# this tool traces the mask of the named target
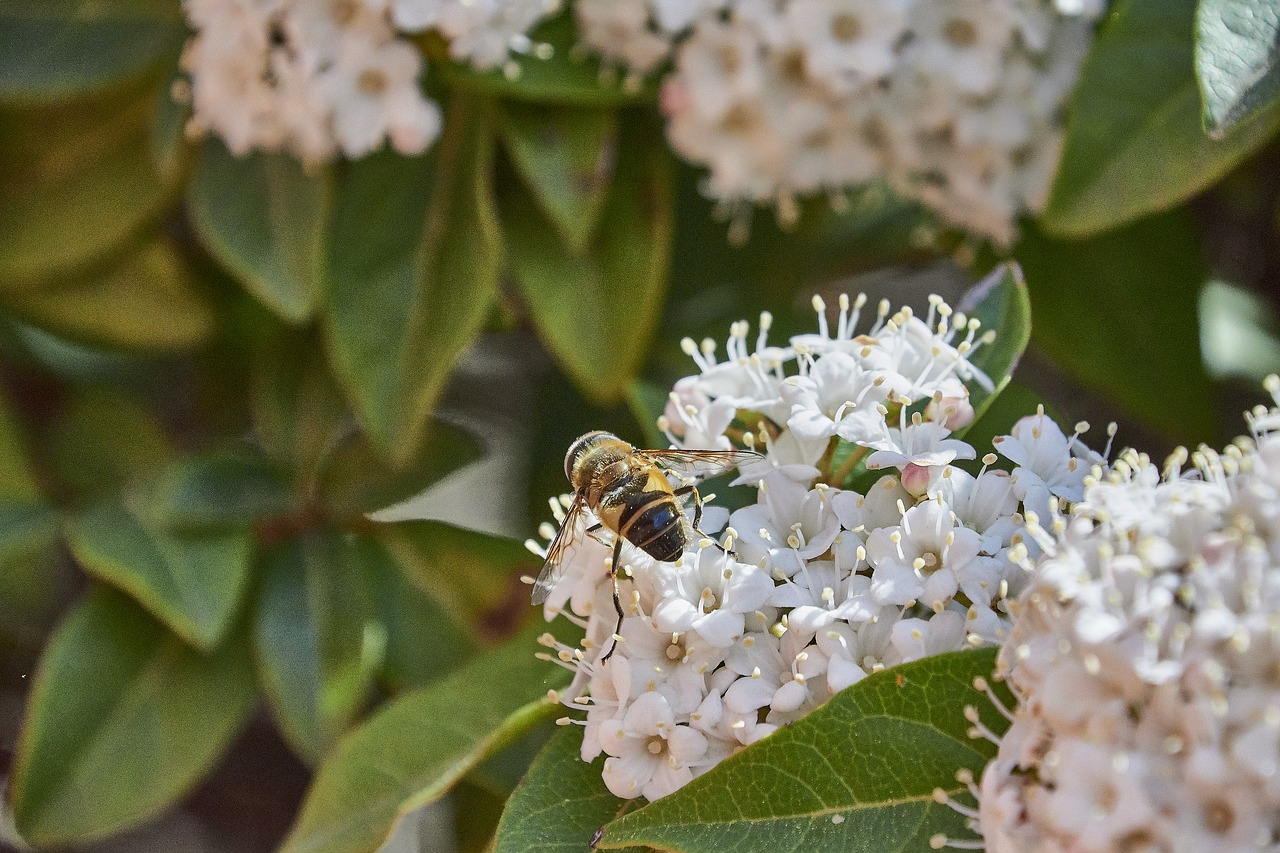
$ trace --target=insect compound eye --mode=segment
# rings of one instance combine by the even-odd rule
[[[573,484],[573,470],[578,458],[603,437],[610,435],[603,431],[592,431],[581,436],[570,445],[565,458],[565,470],[566,478]]]

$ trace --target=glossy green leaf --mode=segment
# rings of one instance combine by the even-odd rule
[[[284,853],[352,853],[376,850],[404,814],[439,797],[473,766],[557,710],[545,694],[568,683],[570,674],[555,665],[534,660],[535,639],[547,626],[536,623],[503,646],[479,656],[463,668],[433,684],[395,699],[342,741],[316,777],[304,803],[300,817],[282,847]]]
[[[621,800],[607,790],[601,776],[604,756],[591,763],[581,761],[582,730],[576,726],[566,726],[557,731],[539,754],[510,798],[498,826],[495,853],[574,853],[588,849],[596,831],[617,818],[640,807],[644,800]]]
[[[203,146],[197,171],[188,193],[188,204],[199,239],[230,272],[270,309],[287,321],[301,323],[311,316],[319,303],[329,206],[333,190],[332,170],[326,167],[305,171],[299,161],[288,154],[259,152],[234,157],[219,140],[210,138]]]
[[[1212,140],[1204,133],[1193,58],[1193,37],[1196,0],[1119,0],[1086,61],[1074,97],[1062,159],[1042,221],[1046,230],[1059,235],[1081,237],[1110,229],[1152,213],[1168,209],[1209,186],[1271,138],[1280,122],[1280,109],[1270,109],[1242,121],[1220,140]]]
[[[183,459],[165,471],[150,496],[156,516],[172,529],[195,529],[233,526],[284,514],[293,509],[294,499],[282,472],[278,467],[262,457],[227,451],[216,451]]]
[[[1021,269],[1014,263],[1006,263],[994,271],[965,295],[955,309],[981,321],[981,331],[995,331],[995,340],[980,347],[969,361],[985,373],[995,387],[990,391],[973,382],[966,383],[970,391],[975,420],[981,416],[1010,381],[1014,370],[1031,337],[1031,302]]]
[[[550,45],[551,56],[544,58],[547,48],[543,48],[522,56],[514,56],[502,67],[482,70],[449,58],[447,45],[441,37],[430,35],[420,40],[430,59],[433,69],[439,68],[447,81],[452,86],[484,94],[539,103],[565,104],[587,106],[615,105],[655,99],[656,87],[652,85],[629,85],[617,74],[602,73],[599,62],[584,52],[575,48],[578,42],[571,9],[566,9],[531,30],[529,37],[535,45]]]
[[[391,691],[400,692],[425,685],[462,665],[478,649],[475,634],[457,615],[416,583],[381,543],[366,541],[362,547],[360,564],[377,616],[386,638],[385,656],[378,676]]]
[[[334,446],[347,438],[355,428],[338,384],[329,371],[317,337],[296,332],[277,336],[264,347],[255,362],[251,383],[251,412],[257,441],[271,458],[290,464],[302,477],[301,491],[306,494],[314,492],[317,467]]]
[[[57,513],[46,505],[0,499],[0,639],[31,648],[42,646],[71,580],[57,561],[55,546],[58,540],[59,522]]]
[[[39,500],[42,490],[37,479],[37,474],[31,463],[29,439],[4,396],[0,394],[0,499],[11,501],[34,502]]]
[[[994,649],[938,655],[868,676],[804,718],[730,757],[680,790],[610,823],[597,847],[609,849],[640,843],[686,853],[723,853],[728,850],[810,851],[927,851],[935,833],[954,838],[973,838],[963,816],[932,799],[935,788],[957,795],[966,792],[954,775],[962,767],[978,776],[995,749],[989,742],[969,739],[963,709],[969,703],[980,709],[987,724],[1002,731],[1003,719],[971,682],[976,675],[989,676],[994,662]]]
[[[1206,124],[1214,135],[1219,135],[1232,125],[1254,111],[1272,104],[1280,93],[1280,8],[1273,2],[1254,0],[1199,0],[1196,12],[1196,39],[1195,62]]]
[[[193,347],[207,341],[215,331],[217,320],[212,302],[195,281],[175,242],[164,234],[151,235],[98,266],[71,277],[56,276],[44,286],[0,294],[0,303],[27,321],[63,337],[94,345],[139,350],[175,350]]]
[[[503,106],[501,126],[505,143],[514,163],[545,214],[555,226],[569,251],[575,253],[583,250],[597,221],[612,178],[619,146],[617,113],[612,110],[529,105],[512,102]]]
[[[328,306],[324,317],[331,359],[362,424],[380,450],[398,464],[413,457],[444,382],[459,355],[481,329],[497,291],[500,262],[499,237],[491,206],[488,178],[492,147],[486,104],[455,94],[448,103],[444,134],[424,157],[410,158],[382,151],[345,165],[338,177],[325,281]]]
[[[139,74],[162,61],[176,59],[187,33],[178,5],[163,0],[0,0],[0,100],[45,100],[81,94],[112,85]]]
[[[416,584],[456,614],[479,614],[497,605],[507,596],[509,585],[519,573],[536,573],[541,562],[519,541],[467,529],[436,521],[409,521],[380,526],[376,532]]]
[[[571,252],[562,241],[550,238],[554,230],[526,193],[515,187],[502,196],[502,211],[513,272],[540,335],[560,363],[588,397],[600,402],[615,402],[622,398],[643,362],[661,314],[666,289],[672,240],[673,208],[670,160],[654,129],[637,124],[623,130],[629,143],[620,150],[617,170],[594,235],[582,252]]]
[[[479,458],[482,447],[465,431],[433,418],[413,454],[394,467],[381,456],[366,434],[353,427],[330,446],[316,473],[316,489],[332,512],[341,516],[366,513],[387,507],[422,491],[449,473]]]
[[[1112,398],[1131,414],[1164,431],[1171,438],[1192,445],[1215,438],[1214,397],[1200,356],[1197,299],[1206,272],[1197,229],[1188,211],[1180,210],[1140,220],[1120,230],[1081,241],[1055,240],[1028,226],[1015,253],[1025,270],[1036,320],[1033,341],[1061,370]],[[1082,321],[1082,308],[1088,311],[1087,321]]]
[[[111,97],[0,111],[0,235],[0,290],[42,287],[50,276],[59,276],[102,259],[147,222],[157,219],[174,191],[176,175],[162,175],[150,153],[151,119],[156,91],[150,84]]]
[[[51,429],[49,457],[61,487],[67,490],[73,500],[86,502],[117,493],[128,483],[144,479],[164,468],[175,455],[174,443],[153,413],[126,396],[93,389],[74,397]]]
[[[261,681],[276,719],[293,748],[311,763],[318,763],[355,718],[366,700],[375,668],[381,663],[386,633],[374,619],[360,568],[373,546],[366,542],[345,540],[335,533],[303,537],[278,547],[263,558],[261,583],[255,617],[255,654]]]
[[[28,842],[44,847],[99,837],[150,818],[181,797],[213,764],[242,724],[252,706],[253,684],[247,649],[239,642],[207,655],[191,649],[120,594],[107,589],[94,589],[60,626],[45,653],[35,677],[11,783],[11,796],[18,829]]]
[[[77,560],[91,574],[129,593],[185,640],[205,650],[217,646],[232,622],[248,577],[251,539],[247,530],[198,533],[183,533],[167,529],[148,513],[119,502],[108,502],[76,515],[68,525],[68,541]]]

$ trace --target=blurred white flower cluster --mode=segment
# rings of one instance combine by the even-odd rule
[[[1280,408],[1252,414],[1253,439],[1241,439],[1220,454],[1206,448],[1174,454],[1160,471],[1146,456],[1126,450],[1112,466],[1090,477],[1081,500],[1068,515],[1055,510],[1030,531],[1044,549],[1028,588],[1014,606],[1014,630],[1000,653],[999,666],[1018,700],[1012,723],[974,793],[980,798],[979,827],[988,851],[1215,851],[1276,850],[1280,844],[1280,433]],[[1280,382],[1273,375],[1267,386],[1280,405]]]
[[[185,48],[181,66],[189,77],[193,115],[189,129],[192,134],[216,133],[237,156],[252,150],[287,150],[309,164],[325,160],[339,152],[351,158],[365,155],[389,141],[394,150],[410,155],[424,151],[441,132],[439,106],[422,93],[423,57],[417,45],[399,34],[436,29],[449,41],[451,55],[483,69],[506,63],[510,51],[524,52],[533,47],[525,33],[557,8],[559,0],[196,0],[183,0],[184,13],[195,33]]]
[[[1102,12],[1099,0],[938,0],[578,0],[574,5],[581,38],[592,50],[640,75],[656,69],[673,53],[674,71],[664,80],[662,98],[670,144],[688,160],[708,166],[707,195],[730,202],[777,203],[784,219],[795,210],[794,197],[826,192],[838,201],[844,189],[881,179],[902,196],[921,201],[949,223],[1006,244],[1014,240],[1018,215],[1042,210],[1061,149],[1063,109],[1093,36],[1090,18]]]
[[[563,701],[586,712],[582,757],[588,761],[605,752],[604,780],[616,796],[655,798],[668,794],[730,754],[808,712],[872,671],[937,653],[1000,641],[1007,633],[1006,599],[1025,586],[1024,572],[1008,556],[1025,550],[1021,509],[1077,500],[1093,456],[1042,413],[1024,419],[998,445],[1015,470],[995,470],[993,453],[972,474],[951,463],[976,458],[975,448],[950,435],[974,418],[966,383],[991,384],[970,359],[992,337],[935,297],[925,317],[881,303],[869,330],[857,331],[864,301],[841,298],[834,329],[817,299],[818,330],[779,346],[768,343],[769,315],[763,315],[752,347],[746,321],[733,325],[723,361],[716,359],[713,342],[684,342],[700,373],[678,381],[661,424],[674,444],[687,449],[755,448],[764,456],[742,469],[736,483],[757,487],[757,501],[729,515],[723,550],[694,536],[676,563],[657,562],[629,543],[623,546],[622,600],[625,613],[611,658],[598,660],[614,644],[615,616],[608,573],[612,543],[580,535],[544,605],[548,621],[560,613],[586,628],[581,649],[544,637],[555,658],[577,673]],[[865,494],[842,487],[861,462],[869,472]],[[720,528],[712,517],[714,506],[704,517],[706,531]],[[559,520],[571,497],[552,502]],[[556,532],[548,523],[541,532],[549,541]]]

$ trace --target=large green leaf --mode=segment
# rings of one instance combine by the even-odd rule
[[[529,768],[527,773],[509,799],[498,827],[494,853],[575,853],[588,849],[594,833],[609,822],[639,807],[643,800],[622,801],[607,790],[601,776],[604,757],[590,763],[581,761],[582,730],[576,726],[567,726],[556,732]]]
[[[503,106],[501,126],[507,150],[544,213],[556,227],[570,252],[576,253],[583,250],[597,220],[612,178],[619,146],[617,114],[614,110],[548,106],[512,102]]]
[[[184,459],[170,466],[155,485],[151,496],[156,516],[172,529],[205,529],[241,525],[287,513],[293,509],[293,495],[278,467],[263,457],[240,452],[213,451]]]
[[[19,832],[31,843],[44,847],[102,836],[147,819],[177,800],[209,769],[242,724],[253,703],[253,683],[247,650],[237,642],[206,656],[191,649],[119,593],[101,588],[92,590],[58,629],[45,653],[34,682],[11,783],[12,802]]]
[[[1005,263],[966,294],[956,309],[980,321],[982,332],[995,331],[995,340],[981,346],[969,361],[983,372],[993,381],[994,387],[990,392],[975,383],[970,383],[971,403],[977,421],[1010,381],[1014,370],[1031,337],[1031,302],[1021,269],[1014,263]]]
[[[511,584],[521,569],[536,573],[540,560],[528,551],[520,541],[462,528],[438,521],[410,521],[379,526],[376,532],[415,583],[445,605],[453,613],[479,615],[503,602],[508,596]]]
[[[175,189],[177,174],[162,175],[150,152],[151,119],[156,92],[150,84],[108,98],[0,110],[0,235],[0,289],[43,286],[48,277],[62,274],[102,258],[148,221],[157,218]]]
[[[1138,221],[1120,230],[1081,241],[1055,240],[1028,226],[1015,253],[1025,269],[1036,320],[1033,341],[1060,369],[1111,397],[1129,412],[1157,427],[1175,440],[1192,444],[1213,439],[1215,426],[1214,397],[1200,357],[1197,298],[1206,274],[1195,223],[1186,210],[1179,210]]]
[[[1242,121],[1218,141],[1204,134],[1193,57],[1193,37],[1196,0],[1120,0],[1085,64],[1074,99],[1061,163],[1043,219],[1044,227],[1055,234],[1078,237],[1096,233],[1173,206],[1209,186],[1272,137],[1280,119],[1280,109],[1270,109]]]
[[[77,502],[90,502],[118,492],[128,483],[142,480],[164,468],[176,453],[172,441],[155,415],[131,398],[102,389],[91,389],[72,398],[50,431],[48,457],[63,489]]]
[[[186,34],[179,5],[161,0],[0,0],[0,100],[30,100],[60,98],[109,86],[136,75],[165,59],[176,59]]]
[[[385,631],[375,622],[360,567],[374,546],[361,540],[345,541],[338,533],[305,536],[274,549],[262,562],[263,573],[255,617],[255,655],[262,684],[280,727],[297,752],[312,763],[319,763],[363,706],[385,646]]]
[[[215,332],[216,318],[212,302],[196,282],[173,239],[163,234],[154,234],[88,270],[72,276],[54,275],[40,288],[28,288],[0,294],[0,303],[27,321],[63,337],[95,345],[138,350],[173,350],[193,347],[208,340]]]
[[[251,538],[246,528],[193,533],[170,530],[149,512],[115,501],[99,505],[75,516],[68,525],[68,541],[78,561],[91,574],[128,592],[153,614],[190,643],[206,650],[217,645],[229,628],[248,578]]]
[[[205,142],[199,164],[187,197],[195,227],[203,244],[262,302],[287,321],[298,323],[310,318],[319,301],[329,202],[332,194],[332,170],[326,167],[306,171],[295,157],[277,153],[252,153],[246,156],[232,156],[220,141],[212,138]]]
[[[868,676],[809,715],[731,757],[675,793],[609,823],[598,846],[606,849],[641,843],[686,853],[723,853],[727,850],[811,851],[927,851],[935,833],[955,838],[971,838],[963,816],[933,799],[935,788],[954,794],[965,792],[955,773],[965,767],[978,776],[995,749],[989,742],[968,738],[969,723],[961,712],[967,703],[981,708],[987,725],[1003,729],[1002,718],[971,682],[976,675],[989,676],[994,662],[994,649],[938,655]]]
[[[425,685],[462,665],[477,650],[475,633],[457,614],[416,583],[381,543],[364,541],[361,552],[361,567],[380,624],[385,633],[386,649],[379,678],[391,691],[400,692]]]
[[[1256,0],[1199,0],[1196,15],[1196,68],[1206,123],[1214,134],[1219,135],[1230,126],[1252,112],[1271,104],[1280,92],[1280,5]]]
[[[560,240],[551,238],[554,229],[525,192],[516,186],[502,196],[502,211],[513,272],[539,333],[565,370],[591,399],[602,402],[620,401],[644,360],[662,311],[670,260],[674,213],[669,155],[659,141],[656,129],[637,121],[622,132],[628,143],[620,150],[617,171],[592,239],[581,252],[573,252]]]
[[[322,355],[317,337],[298,332],[276,335],[261,351],[255,361],[250,394],[252,417],[257,440],[270,457],[289,464],[299,473],[301,493],[314,493],[318,466],[328,453],[354,429],[344,398]]]
[[[476,440],[462,429],[433,418],[414,452],[397,466],[389,464],[378,452],[366,434],[352,427],[328,448],[328,453],[317,469],[315,479],[317,491],[331,512],[339,516],[358,515],[387,507],[422,491],[449,473],[479,458],[481,449]]]
[[[550,45],[551,55],[546,57],[546,47],[522,56],[514,55],[504,67],[482,70],[449,58],[447,45],[443,39],[433,34],[419,40],[432,61],[432,69],[439,69],[452,86],[481,93],[544,104],[548,103],[590,106],[613,105],[654,99],[656,87],[628,85],[617,75],[602,74],[600,63],[576,47],[577,39],[571,9],[566,9],[540,24],[528,34],[535,45]]]
[[[34,648],[42,644],[70,580],[55,558],[55,550],[59,529],[57,513],[44,504],[0,498],[0,638]]]
[[[463,668],[433,684],[395,699],[343,740],[319,772],[307,796],[299,819],[283,845],[284,853],[352,853],[377,849],[404,814],[439,797],[471,768],[557,709],[546,698],[547,691],[567,685],[569,674],[558,667],[534,660],[535,639],[546,627],[536,623],[503,646],[478,657]]]
[[[331,359],[362,424],[382,452],[401,463],[413,456],[444,382],[458,356],[479,332],[497,291],[500,262],[499,236],[492,210],[488,180],[492,146],[486,103],[455,94],[448,104],[444,134],[425,157],[410,158],[382,151],[345,165],[338,177],[325,281],[328,304],[324,317]]]
[[[34,502],[40,499],[42,491],[29,456],[29,439],[4,396],[0,394],[0,499],[11,501]]]

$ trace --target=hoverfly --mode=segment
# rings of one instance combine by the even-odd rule
[[[590,509],[599,521],[585,532],[592,534],[604,527],[614,533],[610,578],[614,585],[613,601],[618,617],[615,639],[624,617],[616,579],[624,539],[660,562],[675,562],[688,543],[690,530],[704,536],[698,528],[704,507],[696,486],[690,482],[675,488],[665,472],[669,470],[700,478],[717,475],[740,465],[763,458],[758,452],[743,450],[640,450],[607,431],[592,431],[575,440],[565,456],[565,473],[576,494],[562,524],[550,546],[543,566],[532,588],[532,603],[542,604],[562,573],[563,559],[573,543],[581,514]],[[691,493],[695,506],[692,522],[688,527],[678,498]],[[616,642],[599,662],[606,662],[616,648]]]

